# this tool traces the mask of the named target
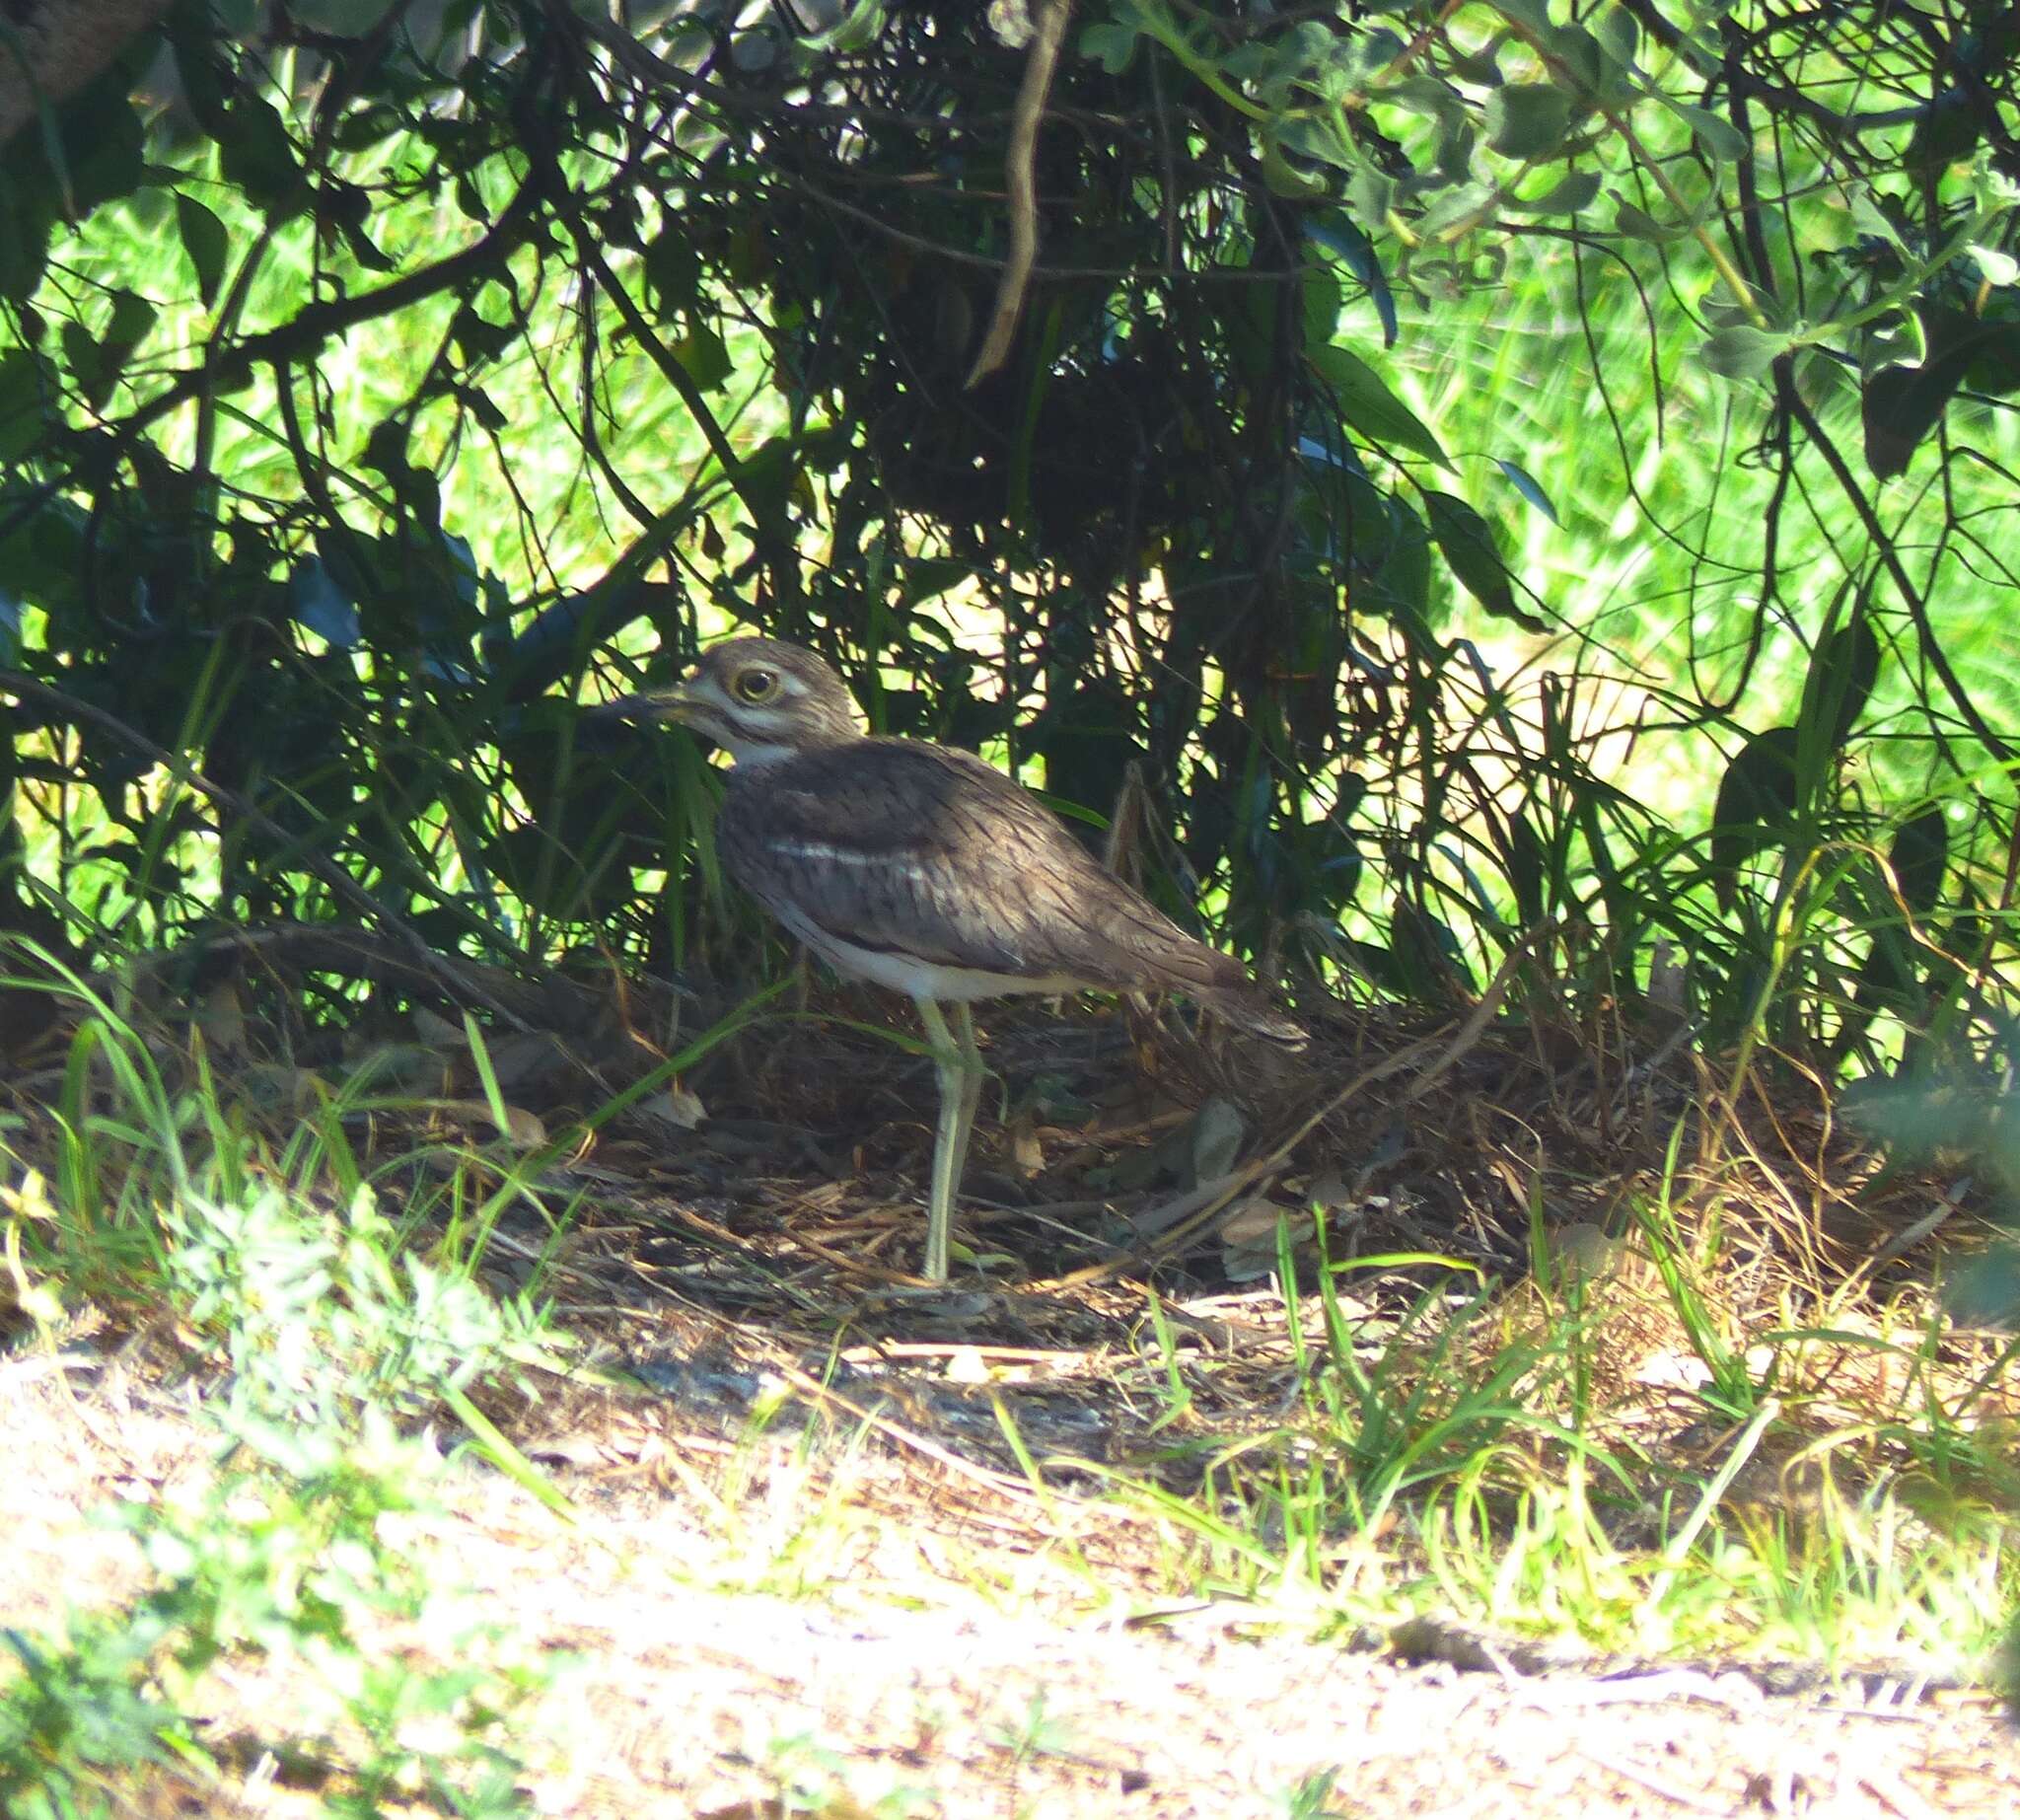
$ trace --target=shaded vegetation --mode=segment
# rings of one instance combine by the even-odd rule
[[[726,616],[819,645],[842,664],[877,726],[1000,747],[1065,802],[1106,813],[1137,765],[1179,840],[1151,864],[1163,894],[1317,990],[1347,979],[1431,1003],[1479,989],[1517,937],[1540,929],[1563,993],[1634,1000],[1660,943],[1691,955],[1686,988],[1715,1047],[1753,1032],[1834,1077],[1997,1059],[2007,937],[2006,679],[1951,603],[2010,589],[2005,417],[2015,356],[2009,15],[1924,32],[1881,12],[1690,27],[1653,6],[1599,8],[1569,24],[1527,6],[1332,18],[1132,1],[1108,9],[894,5],[747,22],[701,7],[631,34],[559,4],[277,13],[249,46],[200,5],[178,9],[167,34],[178,104],[147,143],[133,84],[153,39],[57,111],[9,174],[1,574],[16,671],[9,923],[43,938],[173,937],[209,916],[398,914],[435,945],[531,969],[593,922],[658,967],[680,964],[711,900],[706,865],[668,902],[632,897],[628,867],[687,853],[704,798],[693,768],[582,750],[549,689],[641,618],[677,659]],[[1722,433],[1753,474],[1741,514],[1719,510],[1717,467],[1690,465],[1711,493],[1659,528],[1690,553],[1687,640],[1624,719],[1595,720],[1573,675],[1526,669],[1524,628],[1580,624],[1512,546],[1579,477],[1542,463],[1512,413],[1456,456],[1398,386],[1397,341],[1561,253],[1589,342],[1626,307],[1644,317],[1652,396],[1620,342],[1537,349],[1559,383],[1592,388],[1628,470],[1664,442],[1663,359],[1680,328],[1733,384]],[[1623,785],[1609,732],[1724,781],[1675,812]],[[1878,484],[1919,464],[1906,503]]]

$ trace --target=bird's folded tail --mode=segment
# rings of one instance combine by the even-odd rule
[[[1146,904],[1115,886],[1103,908],[1123,924],[1119,935],[1101,928],[1099,944],[1062,958],[1059,971],[1086,982],[1125,989],[1159,988],[1181,992],[1215,1016],[1252,1035],[1291,1049],[1301,1048],[1310,1040],[1304,1028],[1274,1005],[1269,994],[1233,956],[1187,936]]]

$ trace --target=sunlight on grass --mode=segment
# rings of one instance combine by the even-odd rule
[[[484,1602],[469,1599],[437,1559],[399,1545],[395,1520],[439,1511],[444,1460],[414,1418],[489,1377],[558,1367],[567,1346],[530,1299],[494,1300],[468,1270],[439,1268],[399,1242],[349,1152],[336,1112],[314,1127],[317,1142],[270,1146],[204,1069],[175,1083],[133,1027],[83,985],[64,1090],[48,1121],[0,1138],[0,1214],[16,1311],[34,1323],[26,1347],[54,1353],[81,1317],[103,1322],[107,1309],[168,1309],[184,1343],[224,1368],[197,1405],[218,1445],[219,1472],[161,1496],[126,1499],[109,1514],[134,1537],[147,1571],[144,1591],[124,1608],[75,1611],[63,1636],[37,1641],[11,1630],[12,1673],[0,1672],[0,1790],[10,1813],[66,1813],[92,1789],[143,1786],[167,1767],[215,1791],[230,1778],[204,1737],[221,1693],[213,1667],[264,1668],[295,1683],[296,1749],[329,1752],[335,1811],[373,1812],[395,1790],[424,1791],[470,1815],[523,1813],[503,1716],[536,1699],[552,1672]],[[415,1626],[447,1648],[435,1661],[385,1647],[386,1626]],[[332,1175],[357,1185],[333,1196]]]
[[[1588,256],[1582,306],[1572,249],[1539,240],[1526,242],[1511,284],[1432,301],[1398,295],[1402,333],[1390,357],[1414,379],[1427,415],[1461,459],[1475,503],[1512,531],[1515,572],[1535,579],[1552,614],[1619,658],[1624,673],[1680,682],[1688,660],[1707,693],[1724,692],[1759,589],[1762,528],[1774,482],[1766,469],[1742,459],[1762,402],[1759,390],[1719,379],[1695,358],[1702,330],[1666,299],[1648,313],[1617,264]],[[1777,553],[1785,617],[1772,619],[1743,715],[1754,726],[1787,717],[1823,595],[1862,547],[1865,539],[1847,502],[1821,494],[1804,513],[1788,515]],[[2013,718],[2020,705],[2009,622],[1970,609],[1961,572],[1933,600],[1933,618],[1973,691]],[[2020,413],[1965,404],[1954,431],[1986,459],[1956,464],[1950,476],[1959,515],[2012,514],[2012,494],[2001,474],[2020,465]],[[1884,496],[1885,518],[1907,548],[1916,550],[1929,474],[1921,464]],[[1855,392],[1829,390],[1819,415],[1840,444],[1856,450],[1862,437]],[[1526,502],[1491,466],[1491,458],[1516,461],[1538,479],[1556,509],[1558,524]],[[1905,678],[1882,690],[1875,709],[1898,714],[1912,697]]]
[[[1380,1319],[1349,1311],[1334,1283],[1355,1266],[1323,1263],[1317,1306],[1293,1292],[1285,1307],[1287,1352],[1272,1377],[1288,1380],[1299,1414],[1283,1425],[1216,1436],[1190,1414],[1193,1377],[1166,1347],[1164,1387],[1179,1442],[1152,1468],[1101,1469],[1116,1492],[1166,1536],[1162,1570],[1175,1594],[1251,1599],[1300,1625],[1382,1631],[1421,1614],[1610,1656],[1904,1663],[1937,1675],[1984,1673],[2020,1590],[2000,1444],[2010,1411],[1973,1437],[1936,1394],[1907,1403],[1877,1447],[1873,1432],[1836,1433],[1831,1400],[1802,1388],[1855,1366],[1863,1350],[1854,1337],[1809,1347],[1785,1396],[1761,1394],[1741,1367],[1752,1419],[1725,1417],[1713,1372],[1743,1354],[1774,1370],[1772,1347],[1708,1347],[1702,1308],[1696,1344],[1686,1321],[1638,1371],[1621,1354],[1620,1288],[1565,1278],[1567,1293],[1539,1330],[1514,1321],[1503,1297],[1426,1292]],[[1949,1480],[1976,1478],[1990,1493],[1952,1502],[1931,1522],[1921,1485],[1937,1459]],[[1692,1306],[1681,1262],[1662,1298],[1674,1314]],[[1670,1381],[1702,1386],[1679,1399]]]

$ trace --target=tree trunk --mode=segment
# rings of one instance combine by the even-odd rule
[[[103,71],[135,36],[153,26],[167,10],[172,0],[0,0],[0,148],[36,117],[38,101],[57,106]]]

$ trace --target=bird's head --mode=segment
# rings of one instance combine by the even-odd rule
[[[609,703],[596,710],[599,716],[639,721],[677,720],[727,749],[735,760],[748,765],[762,765],[811,748],[860,739],[846,689],[830,665],[811,650],[777,640],[754,636],[733,639],[710,647],[685,681]]]

